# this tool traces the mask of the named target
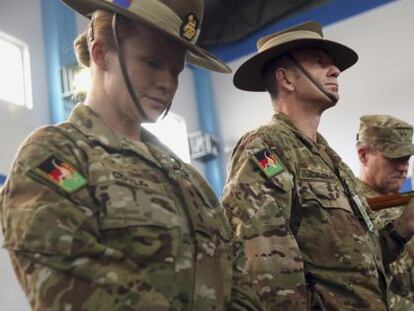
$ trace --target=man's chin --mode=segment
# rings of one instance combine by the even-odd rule
[[[333,105],[337,105],[335,104],[339,101],[340,97],[339,94],[335,92],[330,92],[331,97],[331,101]]]
[[[325,99],[326,98],[322,107],[322,111],[324,111],[325,110],[333,107],[337,105],[338,99],[332,98],[328,98],[326,95]]]
[[[405,179],[404,181],[402,181],[396,182],[390,185],[389,185],[388,189],[388,193],[399,193],[402,188],[404,184]]]

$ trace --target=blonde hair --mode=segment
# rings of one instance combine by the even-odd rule
[[[99,39],[104,42],[107,47],[113,49],[115,48],[114,37],[113,39],[112,28],[113,13],[102,10],[96,10],[94,13],[89,23],[88,28],[85,32],[78,36],[74,42],[74,47],[77,59],[79,64],[86,67],[90,67],[91,60],[90,53],[90,45],[94,40]],[[124,38],[131,34],[137,23],[121,16],[119,16],[118,23],[118,32],[120,38]]]

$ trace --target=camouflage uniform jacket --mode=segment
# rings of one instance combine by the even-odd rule
[[[32,134],[20,149],[0,198],[4,245],[9,251],[16,274],[34,310],[254,310],[257,306],[244,264],[241,244],[233,240],[230,226],[219,202],[209,186],[193,168],[180,160],[154,137],[143,130],[141,143],[118,136],[88,107],[79,104],[74,110],[68,122],[39,129]]]
[[[350,170],[319,134],[317,145],[304,136],[285,115],[278,113],[270,123],[244,135],[235,147],[229,169],[229,174],[222,200],[225,209],[230,216],[236,232],[243,238],[248,268],[263,306],[268,310],[386,310],[386,284],[378,232],[370,232],[360,216],[359,208],[352,197],[358,193],[356,179]],[[381,234],[386,260],[393,260],[401,251],[386,234]],[[269,170],[261,167],[263,161],[268,163],[273,160]],[[367,205],[363,198],[358,204],[363,208]]]
[[[397,260],[386,266],[386,270],[391,278],[390,290],[391,292],[389,297],[391,310],[414,310],[414,288],[413,283],[414,265],[413,261],[414,251],[414,240],[411,240],[407,245],[404,253]],[[401,214],[403,208],[402,206],[390,208],[372,212],[374,218],[373,223],[379,228],[383,228],[386,222],[398,218]],[[364,182],[359,181],[363,195],[367,197],[374,197],[381,196],[381,194],[377,192]]]

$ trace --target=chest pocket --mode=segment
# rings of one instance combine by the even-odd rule
[[[99,182],[94,185],[94,195],[102,210],[99,225],[102,242],[106,245],[123,253],[126,257],[130,258],[139,265],[158,264],[173,264],[177,256],[180,238],[181,226],[180,219],[177,214],[175,201],[165,193],[142,185],[119,181],[113,178],[109,178],[103,182]]]
[[[303,179],[300,183],[299,191],[303,204],[310,205],[317,204],[324,208],[329,209],[340,209],[352,213],[352,209],[348,200],[345,194],[334,181],[328,180],[309,180],[303,181]]]

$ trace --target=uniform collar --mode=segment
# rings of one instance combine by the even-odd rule
[[[108,147],[115,149],[122,149],[122,144],[123,138],[110,128],[91,108],[81,103],[80,103],[73,109],[69,117],[69,122],[73,124],[86,136],[90,139]]]
[[[280,112],[278,112],[273,115],[272,121],[281,124],[287,128],[295,134],[310,150],[310,151],[323,157],[325,157],[320,153],[326,153],[335,166],[339,166],[342,161],[341,157],[330,147],[326,139],[317,131],[317,141],[316,143],[303,134],[294,124],[290,118],[286,115]],[[321,147],[324,152],[321,152]]]
[[[131,151],[140,155],[149,161],[154,163],[158,166],[173,166],[180,162],[174,154],[167,148],[153,135],[145,129],[141,127],[141,140],[149,149],[153,156],[149,155],[140,145],[133,140],[122,136],[109,127],[91,108],[83,104],[78,104],[73,110],[69,118],[69,122],[73,124],[86,136],[91,140],[95,141],[109,148],[121,151],[124,150]]]
[[[367,197],[374,197],[381,196],[381,194],[373,189],[373,188],[364,182],[362,181],[358,178],[359,184],[361,188],[362,193]]]
[[[295,133],[295,135],[305,143],[312,151],[317,152],[317,148],[316,144],[322,145],[328,147],[328,144],[325,138],[319,133],[317,133],[317,144],[307,137],[296,127],[290,118],[286,115],[280,112],[276,112],[273,116],[272,120],[276,122],[281,123],[290,130]]]

